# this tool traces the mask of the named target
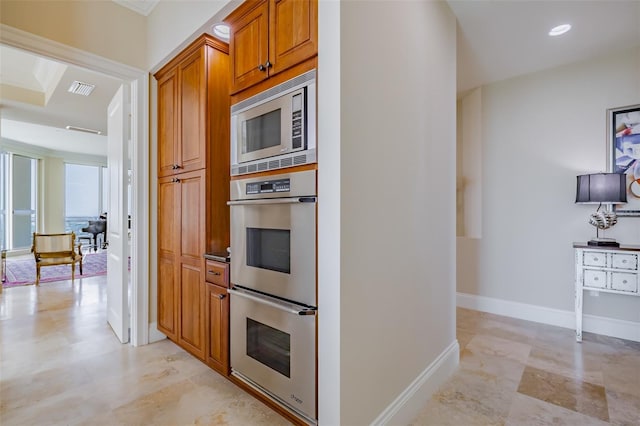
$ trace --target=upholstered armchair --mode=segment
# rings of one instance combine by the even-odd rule
[[[75,239],[75,233],[71,232],[72,233],[54,234],[33,233],[33,244],[31,250],[34,254],[36,266],[36,285],[39,285],[41,267],[67,264],[71,264],[72,280],[75,278],[75,263],[79,264],[80,273],[82,276],[82,263],[83,255],[80,245],[76,246]]]

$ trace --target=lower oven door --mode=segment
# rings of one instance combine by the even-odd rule
[[[314,309],[286,302],[236,286],[228,291],[231,295],[231,331],[231,362],[232,374],[247,382],[309,420],[316,421],[316,367],[315,363],[316,345],[316,318]]]

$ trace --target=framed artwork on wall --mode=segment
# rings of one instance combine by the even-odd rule
[[[640,104],[607,110],[609,172],[625,174],[626,179],[627,203],[612,206],[618,216],[640,216]]]

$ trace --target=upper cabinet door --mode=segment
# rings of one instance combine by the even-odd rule
[[[178,65],[179,87],[180,135],[178,149],[179,158],[177,171],[181,172],[201,169],[206,166],[205,148],[206,126],[206,109],[207,103],[205,57],[202,47],[186,58]]]
[[[269,21],[268,14],[269,3],[265,0],[261,2],[249,1],[240,6],[227,20],[231,30],[230,45],[232,85],[232,93],[238,92],[263,80],[268,77],[268,63],[269,34],[268,25]]]
[[[227,17],[226,21],[230,27],[230,46],[232,85],[231,93],[235,94],[276,74],[315,56],[317,52],[317,0],[247,0]]]
[[[270,24],[269,53],[271,67],[268,72],[273,75],[316,55],[317,51],[317,0],[270,0],[269,8]]]
[[[158,170],[159,177],[172,175],[175,171],[177,162],[177,141],[178,137],[177,124],[177,74],[175,69],[164,75],[158,82]]]

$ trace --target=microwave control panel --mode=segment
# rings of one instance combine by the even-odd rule
[[[246,186],[246,195],[253,195],[266,193],[287,192],[291,191],[290,179],[282,179],[267,181],[247,183]]]
[[[304,117],[303,106],[303,93],[296,94],[292,96],[292,146],[292,150],[297,150],[302,148],[303,128],[303,121]]]

